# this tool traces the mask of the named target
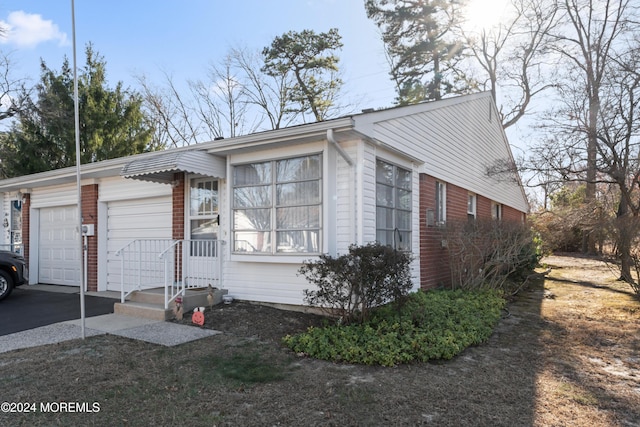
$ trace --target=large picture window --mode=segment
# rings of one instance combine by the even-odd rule
[[[307,156],[233,166],[233,251],[237,253],[276,254],[317,253],[321,251],[320,233],[321,229],[322,185],[322,158],[320,154]]]
[[[381,160],[377,160],[376,167],[376,238],[378,242],[402,250],[411,250],[412,176],[412,172]]]

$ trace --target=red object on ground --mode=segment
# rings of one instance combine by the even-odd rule
[[[202,326],[204,325],[204,320],[205,320],[203,312],[197,311],[195,311],[192,316],[192,322],[197,325]]]

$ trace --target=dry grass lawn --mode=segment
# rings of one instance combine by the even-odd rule
[[[205,313],[209,325],[226,333],[174,348],[169,348],[113,336],[104,336],[0,354],[0,401],[31,403],[52,402],[98,402],[99,413],[0,413],[1,426],[87,426],[142,425],[247,426],[394,426],[639,426],[640,422],[640,302],[633,297],[628,286],[615,281],[615,276],[603,263],[586,258],[550,257],[544,260],[552,269],[546,279],[532,284],[509,303],[509,309],[487,344],[466,350],[452,361],[390,367],[340,365],[298,357],[279,345],[279,337],[318,322],[318,318],[239,303]]]

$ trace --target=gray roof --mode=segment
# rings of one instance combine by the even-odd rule
[[[209,154],[203,151],[194,151],[189,151],[165,152],[158,155],[136,159],[128,163],[122,168],[121,176],[129,178],[161,183],[171,183],[174,179],[174,173],[179,172],[184,172],[219,178],[226,178],[226,162],[224,158]]]

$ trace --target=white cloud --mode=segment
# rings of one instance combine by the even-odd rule
[[[32,48],[40,43],[50,41],[57,41],[59,45],[64,45],[68,44],[66,33],[60,31],[57,25],[50,20],[44,20],[40,14],[29,14],[22,11],[14,11],[9,14],[6,21],[0,19],[0,26],[5,30],[5,34],[0,38],[1,43],[14,45],[18,47],[23,47]]]

